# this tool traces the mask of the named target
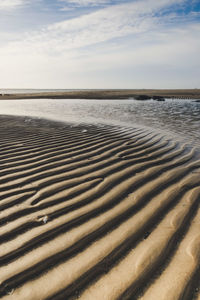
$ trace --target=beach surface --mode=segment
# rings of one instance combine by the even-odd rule
[[[149,99],[153,97],[157,98],[158,100],[164,98],[188,99],[200,99],[200,89],[179,89],[167,90],[145,89],[129,89],[125,90],[80,90],[68,91],[60,92],[62,91],[42,92],[32,92],[16,93],[6,94],[0,91],[0,99],[39,99],[43,98],[54,99],[110,99],[121,99],[134,98],[140,100],[145,100]]]
[[[2,115],[0,119],[0,171],[1,175],[0,190],[0,298],[11,300],[63,299],[102,300],[111,300],[139,299],[148,300],[185,300],[200,299],[200,280],[199,276],[200,256],[200,157],[199,150],[191,145],[182,143],[175,139],[149,128],[123,126],[112,124],[66,123],[26,117]]]

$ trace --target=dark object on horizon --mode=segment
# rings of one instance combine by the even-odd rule
[[[198,99],[193,102],[200,103],[200,99]]]
[[[149,100],[152,98],[150,96],[144,95],[138,95],[134,96],[134,99],[139,100]]]
[[[152,99],[158,101],[165,101],[165,98],[161,96],[153,96]]]

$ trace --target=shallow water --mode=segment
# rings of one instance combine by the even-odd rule
[[[154,129],[163,131],[180,139],[188,142],[192,145],[200,145],[200,103],[190,100],[166,100],[165,102],[149,101],[123,100],[62,100],[39,99],[35,100],[8,100],[0,102],[0,114],[22,115],[38,117],[54,119],[55,120],[80,123],[80,122],[95,123],[109,123],[120,124],[128,126],[135,126],[137,125],[150,127]]]

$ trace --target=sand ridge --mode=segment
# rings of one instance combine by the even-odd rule
[[[49,92],[30,92],[5,94],[0,92],[0,100],[17,99],[42,99],[40,98],[47,99],[99,99],[103,100],[106,99],[121,99],[134,98],[138,100],[146,100],[149,98],[153,98],[158,100],[163,98],[188,99],[200,99],[200,89],[110,89],[106,90],[102,89],[98,90],[94,90],[85,90],[63,91],[55,91],[53,90]]]
[[[198,151],[191,147],[179,143],[149,129],[139,128],[124,128],[114,125],[66,124],[44,120],[21,117],[1,116],[0,121],[0,257],[0,299],[37,299],[116,299],[120,300],[131,299],[197,299],[199,284],[198,273],[200,260],[199,209],[200,185],[200,161]]]

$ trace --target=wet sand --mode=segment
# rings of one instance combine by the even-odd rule
[[[82,90],[63,92],[52,92],[34,93],[2,94],[0,90],[0,100],[11,99],[39,99],[43,98],[54,99],[110,99],[121,99],[134,98],[138,98],[138,100],[143,100],[154,97],[174,98],[179,99],[200,99],[200,89],[181,89],[167,90],[145,89],[133,89],[129,90]]]
[[[142,299],[184,300],[200,299],[199,267],[200,263],[200,211],[199,207],[200,191],[200,160],[198,151],[187,145],[179,143],[168,137],[144,128],[127,128],[115,125],[96,125],[82,124],[76,125],[22,117],[0,116],[0,172],[1,176],[0,189],[0,298],[12,300],[59,299],[109,300]]]

